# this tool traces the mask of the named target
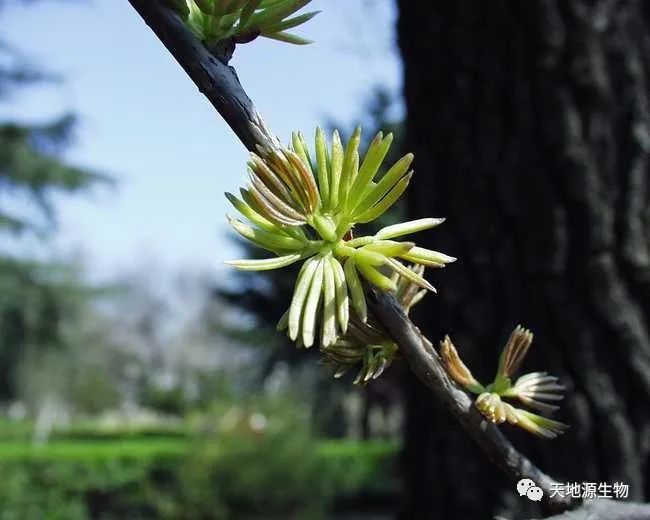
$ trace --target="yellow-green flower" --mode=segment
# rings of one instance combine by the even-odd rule
[[[442,253],[418,247],[414,243],[394,240],[402,236],[432,228],[442,223],[444,219],[426,218],[385,227],[374,235],[354,238],[353,229],[356,224],[370,222],[389,210],[404,192],[412,175],[408,169],[414,157],[409,153],[387,169],[381,178],[377,177],[392,141],[392,135],[377,134],[361,161],[359,153],[361,132],[358,128],[344,147],[336,130],[329,147],[322,130],[316,129],[314,161],[301,135],[293,134],[292,149],[276,148],[259,149],[248,162],[250,183],[241,193],[241,198],[226,194],[231,203],[250,223],[228,217],[230,224],[242,236],[258,246],[276,254],[270,259],[233,261],[228,263],[242,270],[266,270],[284,267],[305,259],[298,275],[290,307],[281,321],[286,323],[289,337],[307,348],[313,345],[320,329],[321,345],[328,346],[348,330],[350,305],[362,323],[367,321],[367,308],[362,279],[384,291],[397,291],[396,274],[424,289],[436,291],[419,272],[407,268],[403,262],[441,268],[456,259]]]
[[[354,384],[365,384],[372,380],[377,379],[392,363],[398,355],[399,348],[374,316],[370,314],[365,324],[353,313],[346,334],[331,345],[321,347],[324,362],[334,368],[334,377],[339,378],[352,367],[361,364],[360,368],[354,380]],[[393,278],[397,285],[396,298],[406,313],[426,295],[427,291],[423,289],[408,279],[398,274],[394,274]],[[424,271],[424,266],[412,266],[412,270],[421,276]]]
[[[244,43],[260,36],[300,45],[310,43],[310,41],[290,33],[285,32],[308,21],[319,12],[311,12],[291,17],[298,11],[307,5],[312,0],[167,0],[181,14],[190,30],[209,47],[230,38],[234,39],[236,43]]]
[[[567,425],[513,406],[502,398],[511,398],[544,413],[552,413],[559,407],[551,403],[562,400],[564,388],[555,377],[543,372],[534,372],[521,376],[513,385],[510,378],[519,367],[533,341],[533,333],[518,325],[512,333],[501,354],[497,373],[494,380],[490,385],[484,386],[475,379],[471,372],[462,361],[448,335],[441,343],[440,355],[447,372],[452,379],[467,390],[478,395],[475,401],[475,406],[487,419],[496,424],[507,422],[520,427],[536,435],[547,438],[553,438],[567,430]]]

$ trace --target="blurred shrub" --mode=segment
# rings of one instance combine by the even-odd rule
[[[3,478],[0,488],[0,520],[40,519],[71,520],[105,517],[111,519],[123,514],[133,518],[158,517],[157,504],[149,502],[149,490],[154,472],[165,466],[172,469],[174,460],[163,456],[151,457],[123,457],[112,459],[101,456],[97,458],[81,456],[77,459],[67,458],[62,452],[54,456],[7,460],[0,463],[0,468]]]
[[[83,440],[118,440],[148,438],[187,438],[190,433],[188,425],[182,421],[166,421],[160,420],[150,424],[137,422],[133,423],[91,420],[93,421],[77,421],[67,426],[55,426],[50,433],[48,438],[52,440],[76,439]],[[27,441],[32,439],[34,434],[34,424],[30,421],[14,421],[0,419],[0,454],[2,450],[2,440],[22,440]]]
[[[0,520],[46,519],[61,520],[130,518],[139,519],[314,519],[326,517],[333,503],[358,506],[360,502],[350,497],[395,495],[396,485],[391,470],[395,447],[387,443],[336,441],[315,442],[310,436],[308,427],[299,415],[277,415],[271,410],[232,408],[215,427],[214,431],[201,437],[134,437],[123,439],[59,439],[37,449],[22,440],[0,441]]]
[[[319,442],[318,449],[319,457],[326,469],[327,484],[330,488],[332,494],[338,499],[357,497],[361,495],[388,496],[393,495],[399,485],[395,456],[399,448],[397,444],[389,441],[351,441],[331,440]]]
[[[152,409],[167,414],[179,416],[183,416],[187,411],[191,409],[191,403],[188,398],[184,389],[179,386],[175,386],[168,389],[153,385],[150,385],[145,388],[141,397],[142,405],[147,408]]]
[[[209,511],[203,510],[202,505],[208,503],[210,497],[217,496],[222,507],[218,518],[228,519],[233,518],[298,518],[302,519],[323,518],[330,498],[327,487],[327,473],[324,462],[319,456],[316,442],[310,435],[307,413],[303,413],[293,404],[286,405],[283,400],[258,402],[248,407],[232,407],[220,414],[220,421],[215,425],[216,433],[208,433],[183,469],[182,477],[188,491],[187,497],[193,510],[200,511],[205,517],[214,518]]]

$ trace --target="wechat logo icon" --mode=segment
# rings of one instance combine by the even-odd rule
[[[541,501],[543,494],[543,490],[539,487],[538,487],[534,481],[530,479],[525,478],[520,480],[517,484],[517,490],[520,496],[526,496],[529,500],[534,501]]]

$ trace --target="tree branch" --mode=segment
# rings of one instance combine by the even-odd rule
[[[373,310],[398,344],[411,369],[460,422],[469,434],[492,461],[516,482],[522,478],[530,478],[544,490],[544,500],[549,510],[559,512],[567,510],[572,504],[572,500],[559,495],[551,496],[552,484],[557,482],[538,468],[509,442],[495,425],[489,422],[473,407],[470,398],[449,379],[431,342],[424,337],[392,296],[373,290],[368,298]],[[279,142],[268,129],[241,85],[233,68],[227,65],[227,55],[218,60],[194,37],[177,15],[160,0],[128,0],[131,4],[229,125],[247,149],[255,151],[258,145],[275,145]]]
[[[256,151],[258,145],[277,144],[277,140],[267,128],[253,104],[241,86],[234,68],[227,65],[227,52],[220,60],[211,54],[204,46],[185,26],[180,17],[160,0],[128,0],[131,4],[197,86],[200,92],[205,95],[248,150]]]
[[[486,420],[474,406],[468,395],[457,387],[447,374],[436,351],[430,342],[411,321],[396,300],[390,295],[373,289],[370,293],[369,302],[380,321],[400,347],[400,351],[407,361],[411,369],[418,377],[459,421],[468,433],[483,450],[489,459],[516,482],[522,478],[530,478],[544,491],[544,499],[550,511],[559,512],[568,509],[571,505],[571,499],[556,493],[552,496],[552,485],[557,482],[538,468],[528,459],[516,449],[494,424]]]

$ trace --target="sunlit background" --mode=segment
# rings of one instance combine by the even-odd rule
[[[0,65],[8,74],[0,79],[0,121],[4,123],[1,146],[13,151],[0,157],[5,176],[0,189],[0,422],[0,518],[250,518],[319,518],[324,517],[359,518],[394,511],[398,486],[394,460],[403,412],[379,385],[373,393],[353,386],[350,378],[335,382],[313,355],[297,352],[273,327],[287,302],[288,278],[237,277],[222,262],[249,253],[227,228],[224,216],[230,210],[223,192],[236,192],[245,179],[246,150],[128,3],[111,0],[26,2],[7,0],[0,3]],[[239,47],[231,64],[270,127],[286,142],[295,129],[311,137],[317,125],[347,129],[362,123],[369,133],[400,121],[403,111],[399,97],[401,71],[395,43],[393,2],[315,0],[312,8],[324,11],[297,31],[316,42],[304,48],[262,39]],[[54,159],[38,180],[30,163],[32,152]],[[71,123],[47,136],[38,132],[66,115]],[[101,175],[98,181],[82,180],[70,191],[66,175]],[[75,173],[56,174],[60,164],[81,168]],[[13,135],[16,127],[27,131],[25,139]],[[11,78],[11,71],[29,71]]]
[[[61,77],[61,82],[24,89],[3,104],[0,115],[38,122],[71,110],[80,118],[74,141],[64,155],[69,162],[108,173],[116,182],[115,189],[97,189],[87,196],[63,198],[58,206],[59,231],[43,251],[42,244],[25,246],[44,255],[80,254],[91,268],[88,274],[93,277],[110,277],[121,270],[150,262],[167,269],[206,269],[221,276],[228,276],[220,264],[238,253],[228,235],[224,214],[230,210],[223,192],[236,192],[245,177],[246,150],[128,3],[96,0],[31,3],[10,3],[3,9],[0,30],[4,40],[17,46],[28,59]],[[297,31],[316,42],[309,47],[295,47],[264,39],[240,48],[232,61],[244,86],[273,131],[286,141],[295,129],[311,135],[316,125],[334,121],[352,124],[365,115],[364,106],[370,101],[373,89],[380,86],[396,94],[395,111],[399,113],[400,64],[394,40],[395,7],[392,2],[316,0],[311,5],[322,13]]]
[[[650,327],[650,200],[647,153],[650,2],[538,1],[523,2],[372,0],[314,0],[304,10],[323,11],[295,32],[315,42],[301,47],[260,38],[238,46],[231,63],[269,128],[287,144],[294,130],[311,140],[318,125],[347,139],[356,125],[362,125],[361,154],[377,130],[396,137],[380,171],[407,153],[413,153],[415,174],[405,195],[377,220],[355,228],[355,234],[374,234],[381,226],[427,217],[445,217],[444,224],[413,236],[418,245],[459,258],[444,269],[426,269],[426,280],[437,287],[408,314],[434,349],[447,334],[478,381],[496,380],[479,399],[471,420],[454,420],[433,377],[411,355],[428,344],[394,344],[389,333],[336,352],[299,348],[275,327],[292,299],[298,264],[266,272],[233,271],[224,260],[265,256],[228,229],[226,192],[236,193],[246,181],[246,150],[127,0],[0,0],[0,520],[173,519],[258,520],[276,519],[423,520],[442,518],[541,518],[545,506],[517,493],[518,468],[504,473],[506,448],[485,457],[489,444],[474,440],[508,441],[559,484],[626,485],[631,502],[647,502],[650,492]],[[499,364],[505,342],[518,323],[535,333],[531,350],[513,378],[534,372],[550,386],[532,386],[559,407],[535,408],[530,394],[508,388]],[[494,436],[479,421],[504,418],[488,407],[502,397],[518,407]],[[483,391],[454,360],[456,381],[470,392]],[[566,429],[533,411],[571,426],[552,441],[533,435]],[[364,382],[389,358],[395,361],[376,379]],[[303,0],[268,0],[274,5],[303,4]],[[378,305],[370,305],[370,319],[378,320]]]

